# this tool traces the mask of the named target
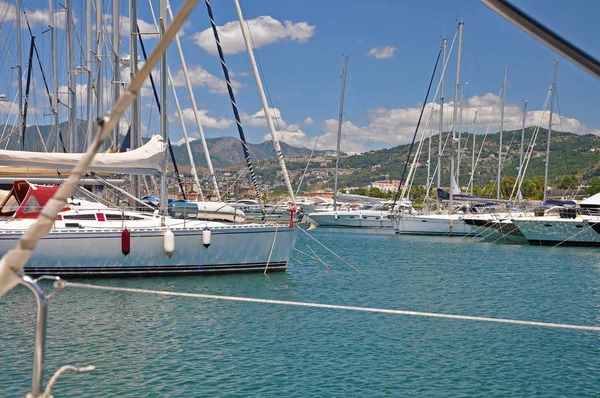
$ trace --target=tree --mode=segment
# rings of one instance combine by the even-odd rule
[[[530,179],[524,179],[521,184],[521,193],[523,197],[523,198],[530,199],[536,198],[540,197],[541,193],[542,193],[540,189],[537,188],[535,183]]]
[[[507,176],[502,178],[500,185],[501,194],[503,198],[509,198],[512,192],[516,182],[516,178],[511,176]]]
[[[597,177],[592,179],[586,191],[588,194],[593,195],[600,192],[600,178]]]
[[[579,184],[579,179],[577,176],[573,175],[565,175],[560,178],[560,184],[559,182],[558,188],[563,189],[572,189],[576,188]]]

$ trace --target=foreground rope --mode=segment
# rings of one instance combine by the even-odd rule
[[[592,331],[600,332],[600,326],[590,326],[529,321],[484,317],[469,316],[426,312],[387,309],[364,307],[338,305],[280,300],[251,298],[231,296],[226,296],[196,293],[173,292],[145,289],[128,288],[96,285],[63,281],[56,282],[57,288],[72,287],[98,290],[153,294],[168,296],[197,298],[241,302],[283,305],[314,308],[343,310],[375,313],[448,319],[487,322],[553,328]]]

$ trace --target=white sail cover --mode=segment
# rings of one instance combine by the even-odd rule
[[[159,135],[154,135],[145,145],[131,151],[119,153],[97,153],[87,169],[91,171],[133,174],[156,174],[160,169],[160,160],[166,148],[166,144]],[[0,150],[0,166],[37,167],[55,169],[71,169],[82,157],[83,153],[53,153],[9,150]]]
[[[600,206],[600,193],[598,193],[585,199],[580,202],[580,205],[595,206]]]

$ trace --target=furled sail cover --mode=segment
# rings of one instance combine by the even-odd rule
[[[160,169],[160,160],[163,155],[166,148],[166,144],[159,135],[155,135],[144,145],[136,149],[127,152],[115,153],[97,153],[87,169],[91,171],[119,173],[134,174],[156,174]],[[83,154],[79,153],[53,153],[7,150],[0,150],[0,166],[13,166],[70,169],[79,161]]]

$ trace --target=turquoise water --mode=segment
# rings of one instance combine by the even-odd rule
[[[210,396],[312,397],[317,396],[543,396],[600,396],[600,333],[319,309],[147,295],[136,293],[92,291],[72,288],[62,291],[50,301],[45,381],[61,364],[94,365],[98,370],[88,374],[65,374],[54,387],[55,396],[105,397]],[[261,274],[86,281],[91,283],[117,286],[387,308],[600,326],[600,250],[592,248],[556,248],[471,243],[468,239],[398,236],[336,230],[315,230],[313,235],[362,271],[360,275],[301,235],[296,247],[309,253],[306,243],[333,267],[332,271],[296,252],[288,272],[265,276]],[[34,324],[34,301],[27,289],[19,287],[0,300],[0,396],[25,396],[30,386]]]

